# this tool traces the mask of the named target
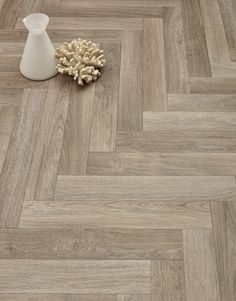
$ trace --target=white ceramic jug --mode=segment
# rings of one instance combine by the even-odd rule
[[[46,31],[47,26],[49,21],[49,17],[47,15],[39,13],[35,13],[30,15],[23,19],[23,23],[29,31],[28,37],[26,43],[22,57],[20,65],[20,72],[26,77],[33,80],[45,80],[50,78],[57,74],[56,66],[57,64],[57,60],[55,57],[55,50],[53,45]]]

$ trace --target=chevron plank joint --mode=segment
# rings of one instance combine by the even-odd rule
[[[0,0],[0,300],[7,301],[192,301],[206,300],[221,301],[236,301],[236,30],[236,1],[229,0]],[[77,37],[93,40],[104,49],[107,62],[100,79],[86,87],[80,87],[69,78],[59,75],[47,81],[38,82],[28,80],[19,74],[18,67],[27,35],[21,19],[32,12],[46,13],[50,18],[48,32],[55,46]]]

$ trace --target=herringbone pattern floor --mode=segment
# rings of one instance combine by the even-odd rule
[[[0,239],[0,301],[234,301],[236,297],[236,35],[236,0],[0,0]],[[107,64],[100,79],[95,83],[82,88],[69,78],[59,75],[48,81],[34,82],[23,78],[18,71],[20,59],[27,35],[21,19],[31,12],[43,12],[50,16],[48,32],[55,45],[79,37],[98,42],[105,52]]]

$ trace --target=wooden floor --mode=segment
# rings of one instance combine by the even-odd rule
[[[236,0],[0,0],[0,237],[0,301],[236,301],[236,42]],[[104,49],[107,61],[101,77],[97,82],[81,89],[71,78],[59,75],[48,81],[36,82],[23,78],[18,70],[27,32],[22,23],[22,18],[31,12],[43,12],[50,16],[48,32],[55,45],[79,37],[93,40]]]

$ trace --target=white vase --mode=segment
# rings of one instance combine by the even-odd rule
[[[49,21],[49,17],[47,15],[39,13],[35,13],[30,15],[23,19],[23,23],[29,31],[28,37],[26,43],[22,57],[20,65],[20,72],[26,77],[33,80],[45,80],[50,78],[56,75],[57,73],[56,67],[57,63],[57,59],[55,57],[55,50],[53,45],[46,31],[47,26]]]

